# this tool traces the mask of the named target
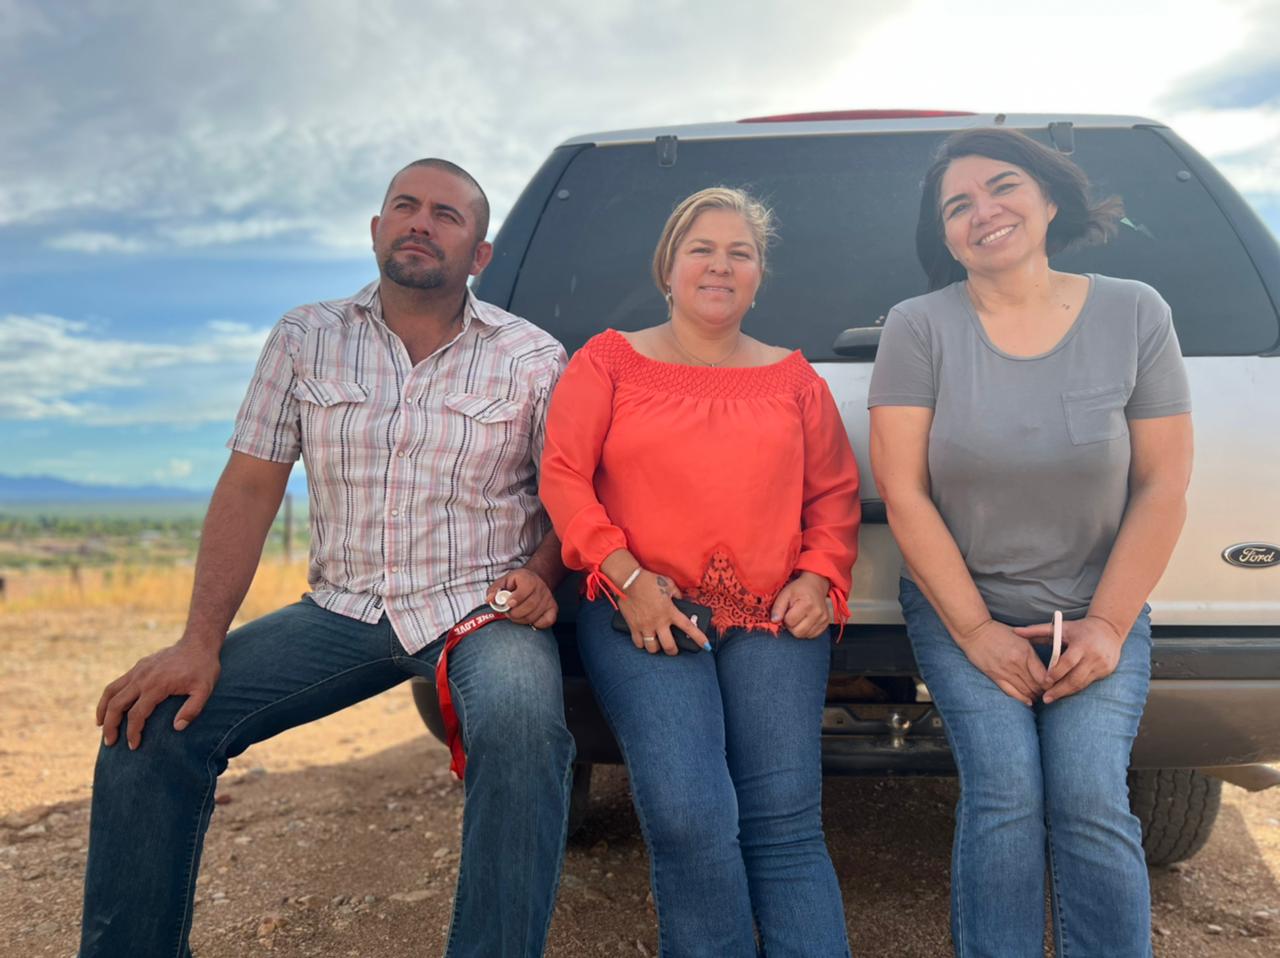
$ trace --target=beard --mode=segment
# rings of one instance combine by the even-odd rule
[[[412,264],[407,264],[394,258],[393,254],[384,259],[382,272],[390,280],[401,286],[424,290],[435,289],[445,285],[447,277],[443,267]]]
[[[380,265],[384,276],[399,285],[409,288],[428,290],[442,287],[448,282],[448,275],[444,267],[444,253],[436,244],[421,238],[403,240],[393,245]],[[425,246],[436,256],[435,262],[417,260],[403,261],[396,258],[397,249],[404,243]]]

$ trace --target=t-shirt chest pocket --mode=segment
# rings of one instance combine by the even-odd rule
[[[1118,439],[1127,435],[1127,426],[1124,411],[1128,398],[1129,390],[1123,384],[1090,387],[1064,391],[1062,397],[1068,434],[1073,445],[1081,445]]]

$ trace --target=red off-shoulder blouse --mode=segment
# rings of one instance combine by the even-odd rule
[[[566,566],[587,571],[588,597],[607,587],[599,564],[616,549],[628,548],[646,569],[669,576],[688,597],[711,607],[715,628],[748,627],[778,631],[769,614],[776,595],[795,573],[808,570],[828,578],[838,622],[845,618],[860,515],[857,466],[843,424],[827,385],[798,351],[771,365],[746,368],[695,367],[660,362],[641,355],[619,332],[610,329],[590,339],[569,363],[550,402],[539,492],[560,537]]]

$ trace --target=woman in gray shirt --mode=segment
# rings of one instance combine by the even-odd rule
[[[1118,201],[1089,205],[1087,179],[1069,159],[1012,130],[971,130],[949,137],[925,180],[916,245],[933,291],[895,306],[885,325],[870,389],[872,466],[905,562],[900,599],[917,662],[945,722],[962,784],[953,849],[952,936],[960,958],[1040,955],[1046,860],[1059,954],[1145,958],[1151,954],[1149,892],[1139,824],[1128,808],[1126,770],[1150,680],[1150,624],[1145,600],[1165,568],[1183,523],[1192,454],[1189,390],[1168,308],[1156,291],[1139,282],[1054,271],[1047,258],[1068,246],[1107,238],[1121,214]],[[1052,616],[1064,615],[1062,656],[1051,663]]]

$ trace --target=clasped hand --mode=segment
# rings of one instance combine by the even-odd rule
[[[1083,619],[1064,621],[1062,633],[1063,652],[1054,667],[1046,672],[1042,700],[1046,704],[1081,691],[1094,682],[1111,674],[1118,665],[1122,648],[1126,637],[1104,619],[1096,616],[1087,616]],[[1014,632],[1022,638],[1041,643],[1052,640],[1053,630],[1052,622],[1013,628]]]
[[[1089,616],[1082,619],[1063,621],[1063,653],[1052,669],[1046,669],[1032,645],[1052,641],[1053,623],[1045,623],[1014,628],[990,619],[962,641],[960,645],[972,663],[993,680],[1002,691],[1029,707],[1037,698],[1047,704],[1087,688],[1091,683],[1112,673],[1117,666],[1124,638],[1103,619]]]

